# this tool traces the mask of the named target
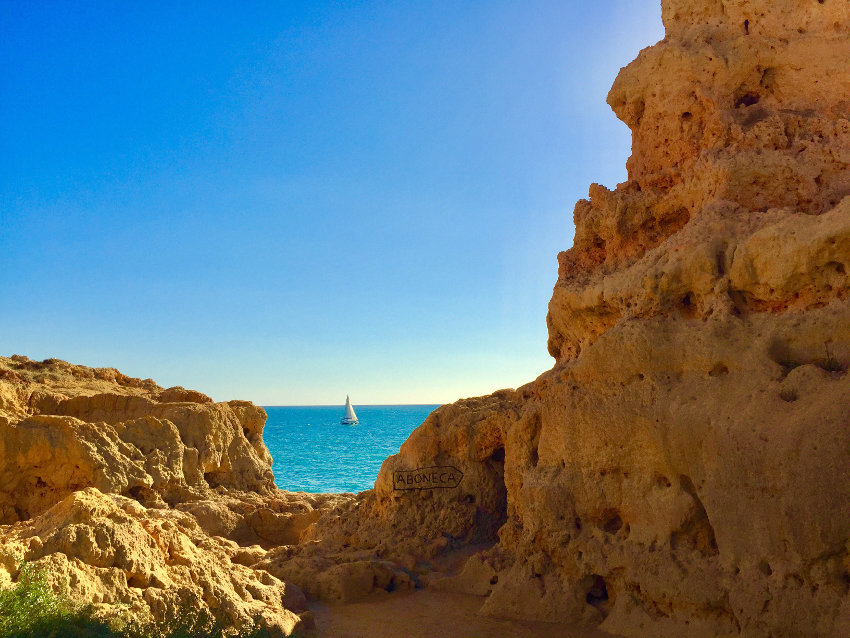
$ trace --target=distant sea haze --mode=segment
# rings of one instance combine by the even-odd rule
[[[353,403],[359,421],[359,425],[340,425],[345,406],[264,406],[269,416],[264,431],[264,439],[274,459],[273,467],[276,485],[283,490],[321,493],[344,492],[357,492],[372,488],[383,460],[388,456],[396,453],[410,434],[439,405],[401,405],[359,406]]]

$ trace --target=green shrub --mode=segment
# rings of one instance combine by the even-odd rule
[[[92,607],[79,607],[54,595],[51,590],[43,573],[25,562],[20,569],[18,581],[15,587],[0,591],[0,638],[57,638],[61,637],[76,638],[95,638],[112,636],[110,627],[93,616]]]

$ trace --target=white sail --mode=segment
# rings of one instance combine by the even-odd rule
[[[353,424],[358,422],[358,420],[350,401],[350,397],[347,395],[346,397],[345,412],[344,416],[341,422],[345,424]]]

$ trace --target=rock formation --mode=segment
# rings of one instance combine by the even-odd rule
[[[121,602],[156,618],[186,598],[229,615],[237,625],[255,616],[286,633],[305,618],[304,595],[349,602],[372,592],[424,587],[482,595],[483,615],[590,624],[625,636],[850,636],[850,231],[850,4],[844,0],[663,0],[666,39],[643,51],[617,78],[607,101],[634,134],[628,181],[611,190],[595,184],[576,206],[574,247],[558,256],[558,275],[547,318],[554,368],[523,387],[437,409],[383,465],[374,488],[358,495],[294,495],[275,490],[262,434],[264,411],[246,402],[214,403],[202,394],[53,360],[0,359],[0,541],[8,551],[0,564],[0,584],[16,577],[15,555],[49,566],[56,585],[104,605]],[[461,481],[435,489],[396,489],[420,468],[457,468]]]
[[[850,375],[850,287],[850,3],[840,1],[664,0],[665,38],[621,71],[608,97],[609,104],[634,133],[628,181],[612,191],[596,184],[575,209],[576,236],[573,248],[559,255],[559,272],[547,318],[554,368],[524,387],[439,408],[383,466],[374,490],[321,519],[307,534],[329,548],[355,547],[407,568],[429,585],[487,595],[481,613],[519,618],[589,622],[615,633],[632,636],[841,636],[850,634]],[[455,466],[465,474],[457,489],[395,491],[393,474],[428,466]],[[459,575],[441,578],[448,555],[488,545],[468,559]]]
[[[56,360],[36,362],[20,356],[0,360],[0,587],[15,579],[22,559],[43,567],[56,589],[107,611],[119,603],[132,613],[159,619],[176,614],[184,603],[211,610],[241,627],[255,620],[287,636],[296,626],[310,626],[304,595],[298,587],[249,566],[271,546],[297,542],[304,529],[345,496],[290,494],[274,489],[270,455],[261,438],[266,416],[263,409],[243,401],[216,403],[201,393],[178,388],[163,389],[150,380],[131,379],[113,369],[93,369]]]

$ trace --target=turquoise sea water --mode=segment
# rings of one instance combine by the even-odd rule
[[[265,406],[268,416],[263,437],[274,459],[273,468],[277,486],[285,490],[315,492],[356,492],[372,488],[381,464],[386,457],[396,453],[412,431],[438,406],[434,405],[405,405],[361,406],[353,405],[360,423],[354,427],[339,424],[344,410],[343,406]]]

